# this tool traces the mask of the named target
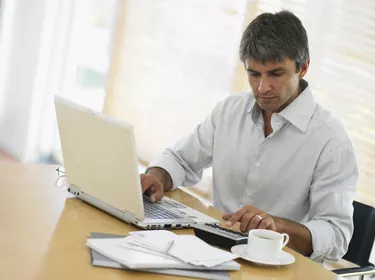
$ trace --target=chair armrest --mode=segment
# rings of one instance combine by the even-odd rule
[[[346,277],[352,276],[369,275],[374,274],[375,276],[375,267],[373,266],[365,266],[361,267],[348,268],[340,269],[336,269],[331,271],[341,276]]]

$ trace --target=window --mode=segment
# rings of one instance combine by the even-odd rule
[[[65,39],[61,42],[59,46],[51,44],[52,48],[66,48],[61,53],[60,69],[52,66],[50,70],[55,81],[53,92],[48,92],[49,96],[56,94],[61,95],[73,101],[95,110],[101,111],[104,103],[106,85],[112,49],[113,35],[114,28],[117,18],[116,14],[117,0],[79,0],[73,1],[71,12],[66,14],[66,19],[62,21],[65,28]],[[48,96],[49,104],[44,109],[43,128],[40,133],[38,150],[40,154],[40,161],[45,162],[52,162],[63,163],[58,132],[53,105],[52,99]],[[59,38],[64,35],[60,34]]]
[[[117,36],[123,36],[123,41],[118,57],[116,78],[108,97],[112,101],[107,103],[107,112],[134,124],[139,156],[143,161],[148,162],[162,152],[166,146],[172,145],[206,117],[216,103],[231,91],[233,71],[237,64],[237,50],[242,30],[245,1],[197,1],[172,1],[134,0],[127,2],[124,15],[124,31]]]
[[[65,72],[65,83],[62,95],[91,108],[96,110],[101,111],[104,101],[106,82],[106,78],[109,67],[112,47],[112,30],[115,18],[115,7],[116,1],[100,0],[80,0],[76,2],[75,12],[72,21],[71,35],[67,57],[67,64]]]

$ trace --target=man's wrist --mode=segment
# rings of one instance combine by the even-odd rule
[[[164,191],[168,191],[168,190],[172,189],[173,185],[171,177],[169,173],[164,169],[160,167],[152,167],[146,171],[146,174],[150,174],[156,177],[161,183],[163,187]]]
[[[285,218],[273,217],[275,223],[276,231],[280,233],[286,233],[290,236],[289,242],[287,246],[292,249],[306,256],[310,256],[313,251],[312,242],[312,237],[309,229],[305,226],[301,224]]]
[[[285,231],[285,224],[283,218],[275,217],[277,216],[272,216],[275,223],[276,231],[280,233],[284,233]]]

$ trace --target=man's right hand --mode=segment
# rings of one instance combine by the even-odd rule
[[[150,200],[153,202],[159,201],[164,195],[164,191],[169,191],[172,187],[172,181],[171,177],[167,171],[161,168],[157,167],[153,167],[147,170],[147,174],[140,174],[141,179],[142,193],[148,192],[146,193],[150,196]]]
[[[151,202],[155,202],[160,200],[164,195],[164,188],[162,184],[157,177],[151,174],[141,174],[140,176],[141,180],[142,192],[145,193],[146,191],[150,198]]]

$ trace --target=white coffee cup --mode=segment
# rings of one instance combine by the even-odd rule
[[[278,259],[283,248],[285,247],[289,240],[288,234],[284,233],[279,233],[274,231],[262,229],[254,229],[249,231],[248,237],[247,252],[248,256],[257,260],[264,261],[274,261]]]

